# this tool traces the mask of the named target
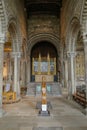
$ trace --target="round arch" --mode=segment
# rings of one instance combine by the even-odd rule
[[[69,27],[68,28],[67,35],[67,39],[66,37],[67,41],[66,39],[67,43],[67,52],[71,52],[70,51],[74,52],[75,50],[75,43],[79,32],[81,28],[80,27],[80,22],[78,18],[76,17],[74,17],[71,21]]]
[[[15,52],[19,51],[18,41],[17,30],[17,23],[15,19],[16,18],[11,18],[8,23],[8,31],[10,34],[12,42],[12,51]]]
[[[34,55],[33,53],[35,53],[36,54],[37,53],[37,55],[35,55],[35,58],[36,56],[39,56],[39,53],[42,54],[43,57],[44,55],[48,55],[49,52],[49,55],[51,56],[51,55],[54,56],[54,55],[57,56],[57,51],[55,47],[51,42],[48,42],[49,41],[43,40],[36,43],[32,48],[31,53],[32,53],[32,55]],[[51,51],[53,54],[51,54]],[[38,50],[38,52],[36,52]],[[47,52],[47,50],[49,51]],[[51,48],[51,50],[50,49]],[[43,50],[44,49],[44,51]],[[52,50],[54,50],[52,51]],[[36,51],[35,50],[36,50]],[[34,51],[35,51],[35,52]]]
[[[68,53],[67,58],[68,73],[68,87],[71,86],[70,89],[71,93],[69,92],[70,95],[74,94],[76,91],[77,80],[76,77],[76,71],[79,69],[75,66],[78,66],[76,62],[76,57],[77,51],[76,46],[79,32],[83,33],[82,32],[79,18],[75,17],[74,16],[69,25],[69,26],[67,34],[67,44],[68,42],[67,47],[67,55]],[[70,74],[72,75],[69,75]]]
[[[5,34],[7,30],[5,29],[7,29],[6,16],[6,12],[3,0],[0,0],[0,20],[1,24],[0,27],[1,25],[0,29],[2,29],[0,31]]]
[[[47,33],[43,34],[39,34],[32,36],[34,37],[29,38],[28,43],[28,54],[30,55],[32,48],[35,44],[41,41],[47,41],[53,44],[57,50],[57,54],[59,54],[60,50],[60,39],[57,37],[51,34],[45,34]]]
[[[59,59],[60,51],[60,39],[57,37],[51,34],[45,34],[47,33],[43,34],[42,33],[40,34],[34,35],[34,36],[29,38],[28,43],[28,48],[27,52],[30,60],[29,59],[30,63],[29,62],[30,65],[29,66],[31,67],[31,56],[32,48],[38,43],[43,43],[45,41],[53,46],[54,46],[54,47],[56,51],[57,57],[56,56],[56,61],[60,60]],[[56,70],[55,75],[56,82],[58,79],[57,80],[58,77],[58,70]],[[30,74],[28,75],[31,75],[31,69],[29,69],[30,71],[29,70]],[[56,62],[56,66],[58,66],[58,62]]]
[[[82,31],[83,35],[85,35],[87,31],[87,0],[84,0],[83,3],[82,14],[81,19],[82,27]]]

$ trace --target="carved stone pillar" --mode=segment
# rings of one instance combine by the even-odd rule
[[[47,56],[48,68],[48,76],[50,73],[50,57],[49,52]]]
[[[2,95],[3,81],[3,57],[4,59],[3,55],[4,49],[3,51],[5,41],[4,36],[5,35],[0,34],[0,116],[1,118],[3,114],[2,107]]]
[[[8,77],[7,81],[10,83],[11,83],[11,61],[10,54],[9,52],[7,60],[7,64],[8,70],[7,68],[8,72],[7,70],[8,74],[7,73]]]
[[[66,89],[68,86],[68,64],[66,59],[64,62],[64,66],[65,64],[64,69],[65,67],[64,73],[64,81],[65,79],[64,85]]]
[[[30,79],[30,72],[31,74],[30,69],[31,71],[30,67],[30,63],[31,65],[30,60],[30,54],[27,58],[27,61],[26,68],[27,66],[27,70],[26,74],[27,72],[26,76],[27,74],[26,79],[26,86],[29,87]]]
[[[41,54],[39,54],[38,63],[40,64],[38,66],[39,74],[41,74]]]
[[[23,59],[21,59],[21,63],[20,70],[20,78],[21,82],[20,80],[20,86],[23,87],[24,87],[23,84]]]
[[[14,89],[14,92],[16,92],[16,97],[19,98],[20,98],[20,68],[19,70],[20,65],[19,67],[20,63],[19,65],[21,53],[19,52],[12,52],[12,56],[14,59],[14,81],[13,85]]]
[[[87,101],[87,38],[85,36],[84,41],[84,46],[85,58],[85,79],[86,91],[86,103]],[[87,103],[86,105],[85,113],[87,116]]]
[[[22,84],[24,88],[25,85],[25,61],[23,59],[22,64]]]
[[[64,79],[64,87],[68,89],[68,64],[67,51],[66,47],[64,47],[63,58],[63,62],[64,66],[63,67]]]
[[[67,53],[68,55],[68,63],[69,61],[68,66],[68,81],[69,79],[68,83],[69,81],[68,86],[69,94],[69,98],[72,98],[72,94],[74,94],[75,90],[75,80],[74,76],[75,78],[74,69],[74,62],[75,52],[71,52]]]
[[[31,61],[30,56],[29,54],[28,61],[28,67],[27,65],[28,73],[28,84],[30,82],[31,78]]]

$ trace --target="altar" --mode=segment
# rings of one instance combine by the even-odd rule
[[[40,53],[38,58],[34,58],[33,56],[32,61],[32,79],[31,80],[35,82],[42,82],[42,76],[44,76],[46,80],[46,82],[54,82],[54,76],[56,76],[56,57],[53,58],[52,59],[48,53],[47,57],[41,57]]]
[[[38,43],[33,47],[31,55],[31,81],[34,82],[42,82],[42,76],[44,76],[46,80],[46,82],[55,82],[55,78],[57,82],[57,74],[58,76],[57,69],[58,71],[57,62],[58,62],[57,59],[57,53],[55,47],[51,44],[49,44],[49,43],[45,41],[40,44]],[[44,51],[43,49],[44,47]]]
[[[54,76],[53,75],[35,75],[35,82],[41,82],[42,81],[42,77],[44,76],[46,80],[46,82],[53,82],[54,80]]]

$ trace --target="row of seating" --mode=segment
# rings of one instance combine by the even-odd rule
[[[2,95],[3,99],[3,103],[12,103],[16,101],[16,92],[14,92],[12,91],[12,87],[9,82],[8,84],[7,82],[7,84],[3,86],[3,91]]]
[[[3,87],[3,94],[2,95],[3,99],[3,103],[12,103],[16,102],[16,92],[12,91],[12,85],[11,87],[9,83],[8,83],[4,86]],[[27,88],[25,87],[21,87],[21,95],[25,95],[26,94]]]
[[[77,86],[76,88],[76,92],[77,93],[73,94],[73,99],[84,107],[86,107],[87,103],[86,96],[86,86],[84,85],[80,85],[82,86]]]
[[[21,95],[26,95],[27,89],[27,87],[21,87],[20,91],[21,89]]]
[[[8,92],[3,92],[3,102],[7,102],[11,101],[12,102],[16,100],[16,92],[12,92],[10,91]]]

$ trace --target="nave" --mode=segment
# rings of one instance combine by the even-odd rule
[[[0,0],[0,130],[62,130],[87,130],[87,0]],[[51,102],[51,107],[49,108],[50,116],[39,116],[38,113],[39,109],[36,109],[36,103],[42,99],[38,96],[43,95],[43,104],[42,110],[46,109],[46,95],[47,97],[47,101]],[[63,89],[67,90],[67,99],[63,95]],[[43,76],[45,79],[45,83],[42,83]],[[22,96],[22,92],[26,94]],[[74,96],[75,102],[73,99]],[[81,106],[84,105],[84,108]]]
[[[40,97],[29,96],[26,96],[22,97],[21,101],[17,103],[9,104],[5,104],[3,105],[4,111],[4,115],[0,120],[0,130],[35,130],[87,130],[87,118],[83,113],[81,109],[81,107],[74,102],[73,101],[69,101],[64,97],[48,97],[47,100],[51,103],[52,109],[51,107],[49,108],[50,114],[50,116],[38,116],[38,113],[39,109],[36,109],[36,105],[38,101],[41,101]]]

